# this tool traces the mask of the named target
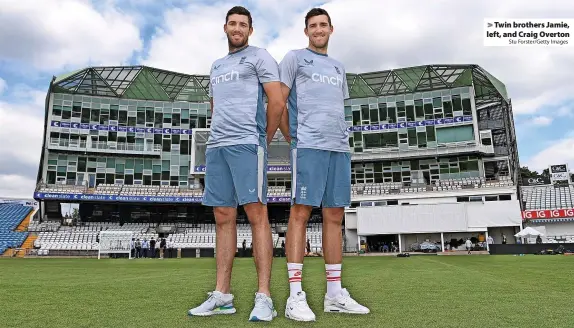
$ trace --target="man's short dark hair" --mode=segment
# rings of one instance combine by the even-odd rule
[[[248,18],[249,27],[252,27],[252,18],[251,14],[247,8],[240,6],[235,6],[228,11],[226,17],[226,25],[230,16],[235,14],[247,16]]]
[[[306,14],[305,19],[305,27],[309,26],[308,25],[308,20],[313,17],[322,15],[326,15],[327,16],[329,25],[332,25],[330,16],[327,11],[321,8],[313,8]]]

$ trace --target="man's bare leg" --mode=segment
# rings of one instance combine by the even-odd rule
[[[286,237],[286,241],[287,263],[303,263],[306,243],[306,227],[312,210],[311,206],[296,204],[291,207]]]
[[[237,212],[236,208],[228,207],[218,207],[213,209],[216,223],[216,264],[217,268],[216,279],[216,290],[224,294],[230,294],[230,285],[233,263],[237,247],[237,235],[236,224]]]
[[[323,218],[322,241],[323,252],[325,264],[342,264],[342,222],[344,214],[344,208],[323,208]]]
[[[270,282],[273,257],[273,246],[271,230],[268,218],[267,206],[261,203],[252,203],[244,205],[244,209],[247,215],[252,229],[253,247],[253,252],[258,278],[258,293],[261,293],[270,296]]]

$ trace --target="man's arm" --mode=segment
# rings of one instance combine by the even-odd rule
[[[290,92],[290,89],[286,85],[282,83],[281,86],[282,95],[283,99],[282,100],[285,105],[284,105],[280,122],[279,127],[279,128],[281,132],[288,144],[292,143],[291,142],[291,138],[289,130],[289,117],[287,103],[287,99]]]
[[[270,144],[280,124],[282,115],[283,114],[284,104],[281,88],[280,82],[268,82],[263,85],[268,100],[267,109],[267,144]]]
[[[298,66],[297,59],[295,52],[289,51],[285,56],[279,65],[279,69],[281,81],[282,100],[284,105],[281,120],[279,127],[281,132],[286,140],[290,145],[291,139],[289,128],[289,117],[287,105],[287,101],[290,91],[292,87],[295,82]],[[293,110],[297,110],[296,108]]]
[[[213,118],[214,107],[213,106],[213,97],[210,97],[210,101],[211,117]]]

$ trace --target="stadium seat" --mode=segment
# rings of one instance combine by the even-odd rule
[[[33,208],[28,206],[24,206],[19,204],[0,204],[0,254],[4,253],[9,248],[19,248],[28,236],[28,232],[17,232],[13,231],[27,216]]]

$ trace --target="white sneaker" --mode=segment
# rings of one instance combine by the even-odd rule
[[[234,314],[236,310],[233,305],[233,298],[234,298],[232,294],[224,294],[218,291],[208,293],[209,296],[207,300],[199,306],[188,311],[188,315],[193,316],[207,316],[223,314]]]
[[[309,306],[306,300],[306,296],[305,292],[301,291],[294,296],[290,296],[287,301],[285,312],[285,317],[297,321],[315,321],[316,319],[315,315]]]
[[[277,316],[277,312],[274,308],[273,303],[271,298],[264,294],[260,293],[256,293],[255,300],[255,304],[248,321],[256,321],[254,322],[263,321],[271,321]]]
[[[342,289],[340,294],[333,298],[331,298],[327,295],[325,295],[324,304],[324,312],[344,313],[359,314],[367,314],[371,311],[365,306],[361,305],[352,298],[346,289]]]

